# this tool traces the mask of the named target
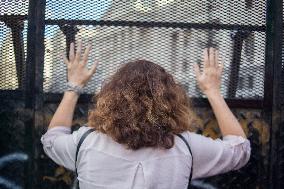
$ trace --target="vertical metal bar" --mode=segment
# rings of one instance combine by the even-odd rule
[[[21,17],[17,15],[4,15],[4,22],[11,30],[12,34],[12,38],[14,50],[16,67],[17,76],[18,86],[19,89],[22,90],[23,84],[23,78],[24,72],[23,74],[24,68],[24,45],[23,34],[22,32],[24,28],[24,17]]]
[[[18,87],[21,91],[23,86],[23,85],[24,63],[24,45],[23,34],[22,32],[24,28],[24,24],[23,20],[17,20],[16,23],[12,29],[12,34],[14,50],[16,66],[18,82]]]
[[[284,188],[279,183],[279,156],[278,152],[279,148],[279,141],[280,118],[280,113],[281,113],[279,104],[280,100],[279,96],[280,92],[281,60],[281,51],[282,29],[282,6],[283,0],[267,0],[267,8],[266,23],[267,27],[266,36],[265,68],[264,96],[264,103],[263,116],[267,123],[271,126],[270,131],[270,145],[269,162],[268,173],[267,175],[269,179],[267,183],[265,183],[269,185],[265,188],[270,188],[277,189]]]
[[[73,41],[75,44],[75,39],[76,35],[79,30],[75,25],[61,24],[59,25],[60,29],[66,37],[66,56],[69,58],[70,45]],[[66,74],[67,72],[67,67],[66,69]],[[66,82],[67,80],[69,78],[66,78]]]
[[[60,27],[60,28],[63,33],[66,37],[66,54],[68,58],[69,56],[70,44],[73,42],[75,42],[75,37],[77,33],[80,30],[74,25],[63,24],[58,26]]]
[[[217,19],[212,19],[214,18],[213,14],[214,14],[213,12],[214,0],[209,0],[207,6],[206,12],[207,12],[206,14],[208,18],[208,22],[214,24],[212,25],[216,24],[220,24],[219,20]],[[215,31],[211,29],[208,30],[206,30],[208,35],[207,36],[207,47],[219,48],[218,47],[218,42],[213,40],[215,40],[215,37],[216,31]]]
[[[43,106],[43,74],[44,52],[44,35],[45,21],[44,23],[45,15],[45,0],[30,0],[29,3],[28,26],[27,47],[26,77],[25,96],[25,104],[27,111],[30,111],[32,115],[30,119],[25,122],[27,139],[25,145],[29,154],[29,162],[26,171],[27,171],[26,178],[25,188],[30,189],[37,188],[38,182],[37,176],[38,176],[36,151],[37,144],[38,140],[35,140],[35,136],[36,127],[40,124],[38,120],[40,120],[37,115],[41,116],[40,112]]]
[[[244,39],[248,37],[250,32],[241,30],[237,30],[233,35],[232,33],[232,37],[234,41],[233,52],[233,57],[230,70],[231,70],[230,75],[228,90],[228,98],[232,98],[231,99],[236,97],[236,95],[238,84],[239,78],[239,74],[241,59],[241,55]]]

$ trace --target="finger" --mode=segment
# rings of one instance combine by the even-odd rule
[[[78,46],[76,52],[75,60],[78,64],[79,63],[81,54],[82,45],[82,41],[80,40],[79,39]]]
[[[209,66],[214,66],[215,64],[215,49],[211,47],[209,50]]]
[[[98,67],[99,62],[95,60],[95,61],[90,70],[89,71],[90,75],[93,75],[96,71],[97,65]]]
[[[221,75],[223,71],[224,67],[224,63],[222,59],[220,62],[220,65],[218,65],[218,74]]]
[[[203,60],[204,68],[210,67],[209,66],[209,61],[208,52],[208,48],[206,48],[205,50],[204,48],[203,56]]]
[[[62,54],[63,60],[67,67],[69,64],[69,62],[66,56]]]
[[[194,64],[194,68],[195,74],[197,79],[199,79],[200,75],[201,75],[199,65],[198,64]]]
[[[215,53],[215,67],[218,68],[219,66],[219,50],[216,50]]]
[[[72,62],[73,62],[75,57],[74,52],[74,44],[73,41],[70,45],[69,54],[69,61]]]
[[[86,49],[85,50],[84,55],[83,53],[82,64],[85,65],[87,64],[89,54],[91,49],[91,45],[88,45]]]

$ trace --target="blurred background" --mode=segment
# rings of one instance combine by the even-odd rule
[[[68,54],[70,43],[81,39],[85,45],[92,44],[93,49],[90,59],[97,59],[100,63],[97,72],[81,96],[75,113],[74,130],[85,124],[89,108],[95,103],[92,96],[99,91],[103,82],[123,64],[134,59],[145,59],[161,65],[175,77],[176,81],[182,84],[190,97],[198,115],[201,127],[196,132],[215,138],[221,136],[214,116],[206,98],[197,87],[193,70],[193,64],[201,62],[202,50],[207,47],[218,48],[225,66],[222,82],[222,93],[248,135],[252,145],[252,156],[248,164],[240,170],[214,177],[192,182],[192,188],[284,188],[284,158],[284,112],[284,81],[283,34],[283,0],[135,0],[0,0],[0,7],[0,188],[9,189],[74,188],[74,177],[73,173],[55,164],[44,154],[39,137],[44,133],[65,89],[66,79],[66,69],[62,59],[62,54]]]

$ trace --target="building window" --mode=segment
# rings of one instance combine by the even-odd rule
[[[187,71],[189,66],[188,62],[187,62],[185,58],[182,63],[182,67],[183,71]]]
[[[251,76],[248,76],[248,88],[251,89],[253,88],[253,76],[249,75]]]
[[[238,89],[240,90],[247,89],[253,89],[253,87],[254,79],[252,75],[249,75],[245,77],[239,77],[238,85]]]
[[[238,88],[241,90],[244,88],[244,78],[242,77],[239,78]]]
[[[188,42],[188,37],[189,33],[187,29],[184,33],[183,46],[183,58],[182,67],[183,71],[187,71],[189,68],[189,66],[187,58]]]
[[[253,5],[253,0],[245,0],[245,4],[247,9],[251,9]]]
[[[174,32],[171,37],[171,60],[172,70],[174,74],[176,71],[176,63],[177,59],[176,61],[177,45],[178,36],[177,32]]]

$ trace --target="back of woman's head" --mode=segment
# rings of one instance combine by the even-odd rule
[[[144,60],[137,60],[123,65],[110,79],[102,88],[100,92],[95,96],[96,106],[89,113],[89,126],[93,127],[97,130],[110,136],[117,142],[125,145],[131,149],[138,149],[142,147],[161,147],[169,149],[174,145],[174,135],[190,129],[191,124],[194,118],[194,115],[191,109],[189,99],[184,89],[174,81],[173,77],[160,66],[151,62]]]

